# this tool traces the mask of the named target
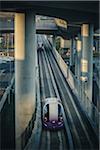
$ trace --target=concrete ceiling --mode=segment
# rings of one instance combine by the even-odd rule
[[[90,23],[94,24],[95,29],[98,29],[99,27],[99,1],[64,1],[6,1],[2,0],[1,3],[1,11],[12,11],[25,12],[27,10],[33,10],[36,14],[40,15],[44,15],[49,16],[61,18],[66,20],[70,26],[69,31],[68,29],[68,34],[72,35],[77,33],[78,30],[79,32],[79,28],[76,26],[79,25],[79,26],[83,23]]]

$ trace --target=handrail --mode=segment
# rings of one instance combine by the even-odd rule
[[[12,87],[14,83],[15,77],[15,76],[14,74],[11,80],[10,84],[6,89],[1,99],[0,104],[0,113],[6,101],[8,94],[9,94]]]

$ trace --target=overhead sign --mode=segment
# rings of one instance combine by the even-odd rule
[[[67,22],[65,20],[61,19],[55,18],[55,22],[57,25],[58,26],[65,28],[67,28]]]

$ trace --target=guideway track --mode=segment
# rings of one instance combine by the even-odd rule
[[[51,48],[48,42],[42,37],[44,45],[46,49],[46,53],[49,61],[50,62],[53,73],[56,80],[57,85],[61,96],[63,101],[64,107],[66,114],[67,119],[68,117],[70,129],[74,140],[74,143],[75,149],[98,149],[98,140],[85,115],[83,112],[84,111],[78,110],[80,109],[70,94],[67,83],[65,83],[65,80],[59,67],[57,64],[56,60],[55,60],[54,56],[51,51]]]
[[[38,54],[39,65],[40,71],[40,75],[41,91],[41,99],[44,100],[44,98],[49,97],[56,97],[55,91],[54,90],[52,81],[50,75],[49,70],[47,66],[48,66],[46,61],[45,60],[45,55],[43,51],[39,51]],[[68,149],[68,145],[67,147],[65,140],[66,139],[65,135],[64,131],[65,132],[63,128],[61,131],[50,131],[43,129],[42,133],[41,140],[40,149],[50,149],[54,150],[58,149],[62,150],[63,149]],[[44,81],[45,79],[46,81],[46,82]],[[48,88],[48,92],[47,90]],[[43,101],[42,102],[43,104]]]

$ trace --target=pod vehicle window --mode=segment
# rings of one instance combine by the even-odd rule
[[[63,107],[60,101],[56,98],[57,99],[53,98],[54,99],[50,98],[48,99],[46,99],[46,101],[43,107],[43,125],[45,128],[52,129],[58,129],[63,128],[64,123],[63,122],[63,116],[62,112],[63,110],[62,109]]]

